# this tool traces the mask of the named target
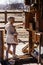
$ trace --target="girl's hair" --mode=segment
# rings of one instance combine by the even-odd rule
[[[14,21],[14,17],[9,17],[8,20],[13,19]]]

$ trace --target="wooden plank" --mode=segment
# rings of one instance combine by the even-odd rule
[[[24,13],[22,12],[9,12],[5,11],[8,13],[12,14],[16,13],[14,14],[19,13]],[[5,14],[5,12],[0,12],[1,15],[2,13]]]

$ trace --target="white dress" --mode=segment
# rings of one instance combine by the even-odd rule
[[[18,43],[14,41],[14,38],[15,30],[13,26],[14,25],[12,25],[9,23],[8,22],[5,26],[5,28],[7,32],[6,39],[6,43],[12,44],[12,43],[16,44]]]

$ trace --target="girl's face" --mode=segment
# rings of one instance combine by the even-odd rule
[[[13,24],[14,23],[14,19],[10,19],[10,23]]]

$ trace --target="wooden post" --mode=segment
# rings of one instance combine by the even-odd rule
[[[25,12],[25,27],[26,29],[29,28],[29,12]]]
[[[30,0],[25,0],[25,5],[30,5]]]
[[[33,46],[34,46],[32,39],[32,31],[30,24],[32,21],[33,20],[32,15],[30,12],[25,12],[25,26],[26,30],[28,30],[29,34],[29,53],[30,55],[33,50]],[[31,29],[29,30],[27,29]],[[30,26],[30,27],[29,27],[29,26]]]
[[[32,52],[34,48],[34,44],[32,40],[32,31],[29,30],[29,54],[31,54],[31,52]]]
[[[5,11],[5,24],[7,21],[7,11]]]
[[[0,30],[0,60],[2,60],[4,55],[4,48],[3,50],[4,45],[3,34],[3,30]]]

